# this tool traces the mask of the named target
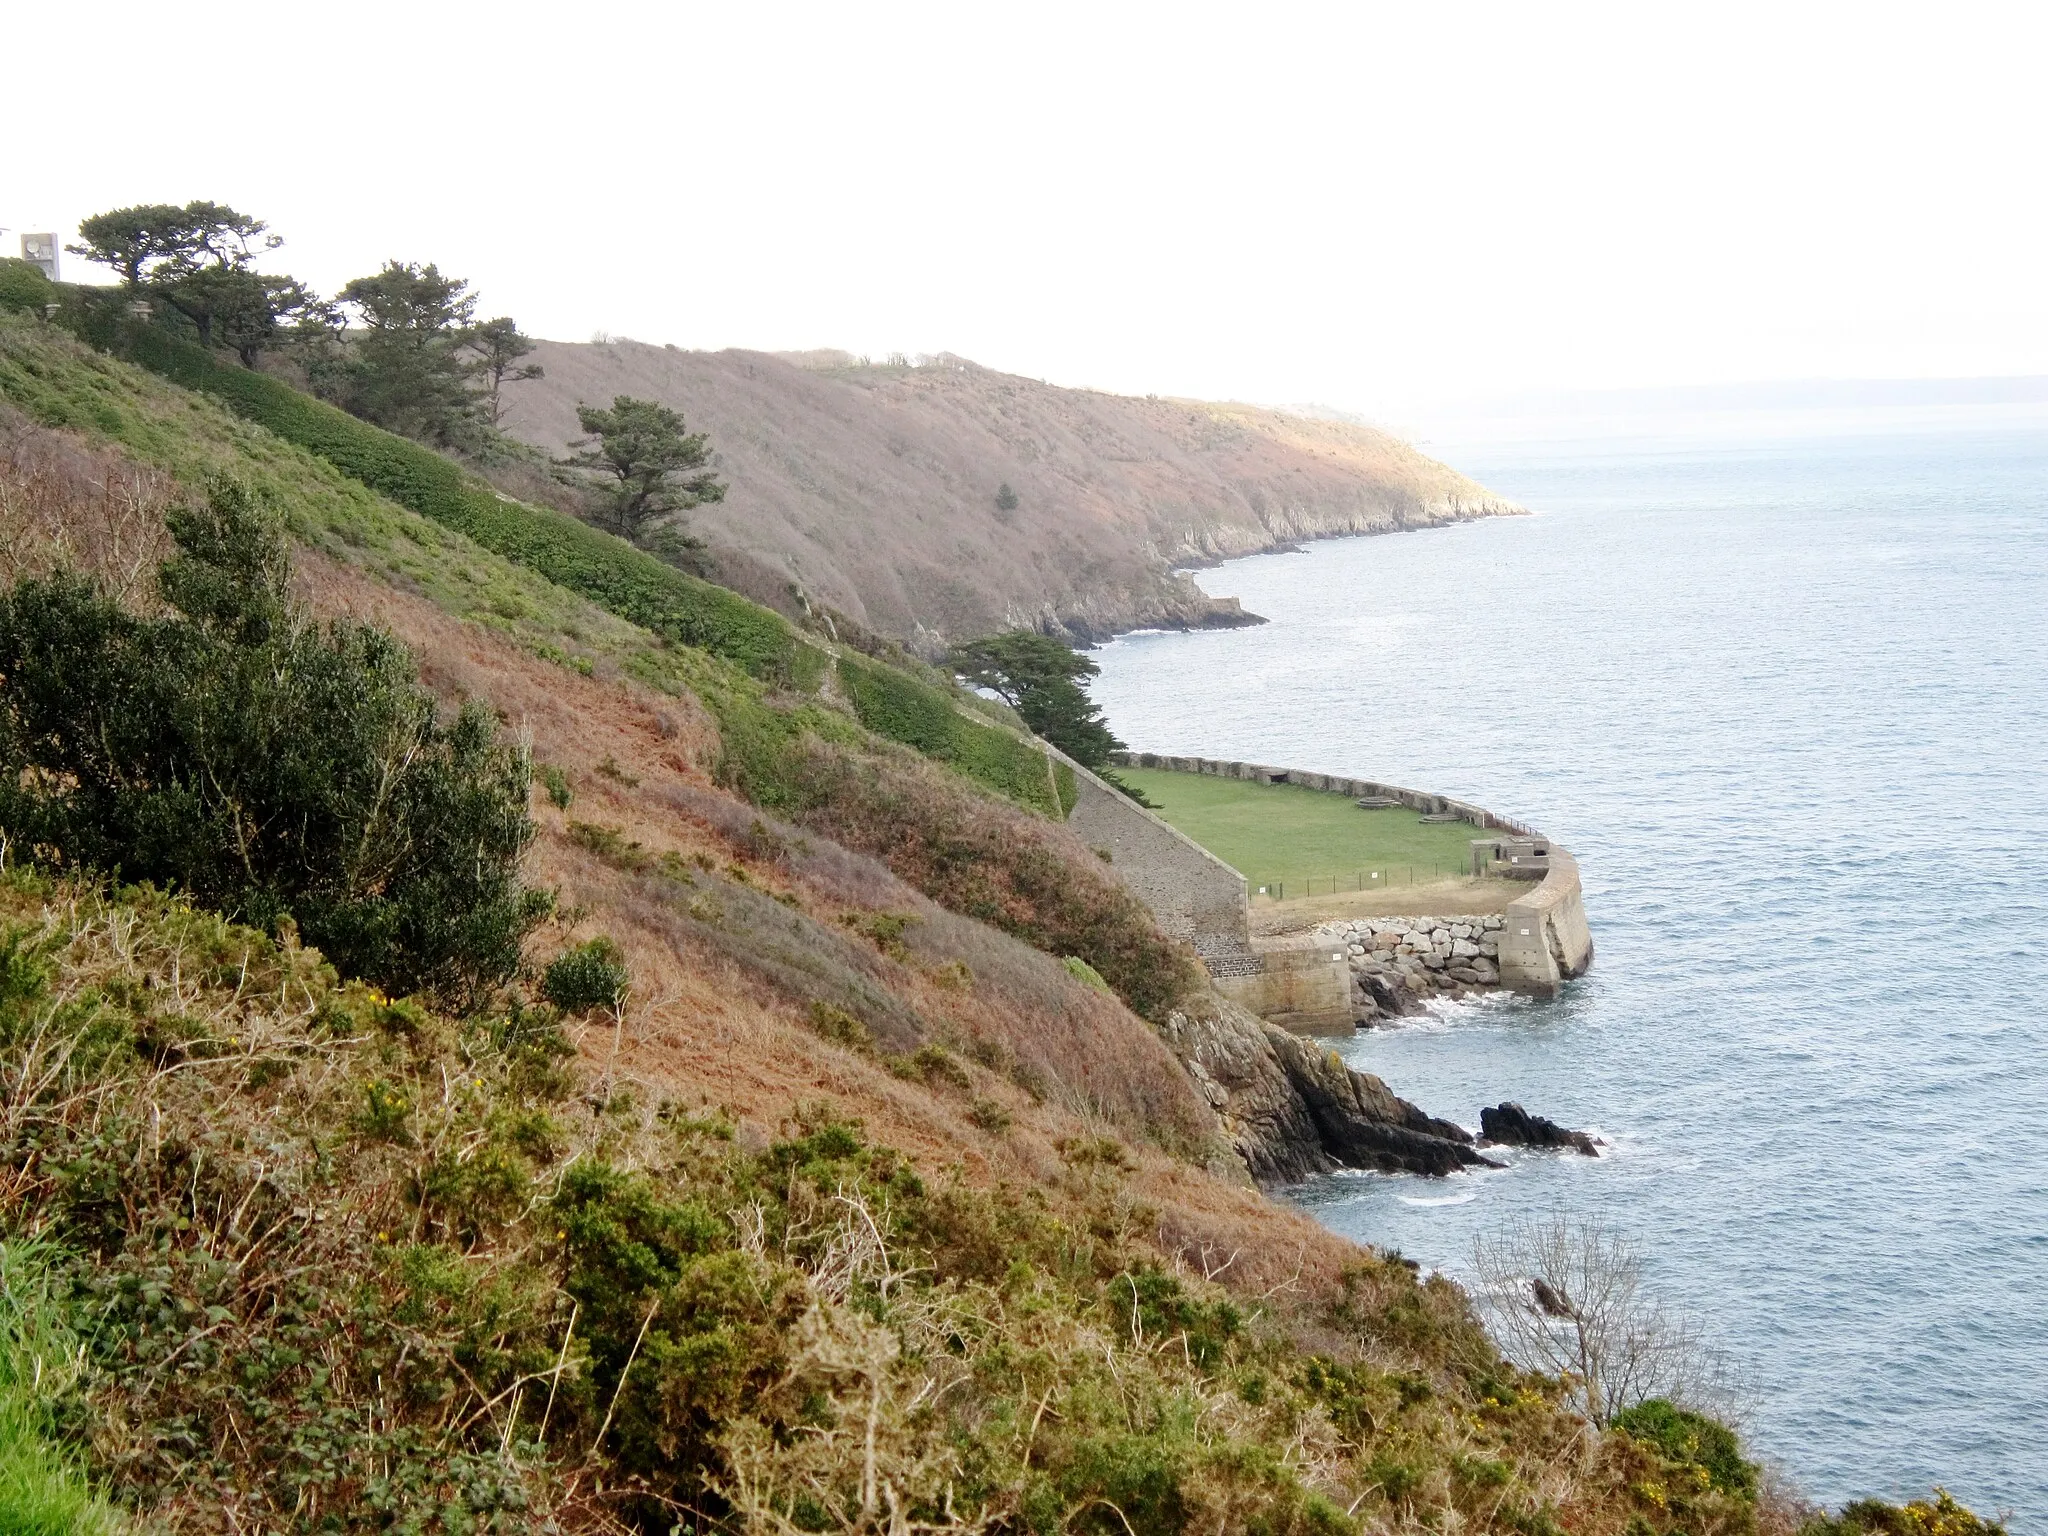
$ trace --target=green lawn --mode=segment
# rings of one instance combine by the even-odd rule
[[[1168,822],[1246,875],[1255,895],[1261,886],[1280,885],[1286,898],[1413,883],[1467,872],[1469,868],[1469,841],[1483,832],[1467,823],[1424,824],[1417,812],[1405,808],[1362,810],[1346,797],[1292,785],[1276,785],[1161,770],[1119,768],[1117,775],[1145,794]]]

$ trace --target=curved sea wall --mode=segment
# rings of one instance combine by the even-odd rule
[[[1324,939],[1251,941],[1244,876],[1085,770],[1079,770],[1086,787],[1069,823],[1107,858],[1128,886],[1157,913],[1167,931],[1194,943],[1218,985],[1262,1014],[1312,1027],[1334,1027],[1334,1016],[1349,1011],[1349,969]],[[1425,815],[1455,816],[1477,829],[1536,844],[1547,867],[1540,882],[1505,905],[1495,961],[1500,986],[1530,995],[1554,998],[1564,982],[1587,971],[1594,947],[1584,912],[1578,867],[1570,853],[1525,824],[1450,797],[1374,781],[1237,761],[1126,752],[1114,755],[1120,765],[1298,786],[1351,798],[1391,800]],[[1343,974],[1341,1001],[1333,976]]]

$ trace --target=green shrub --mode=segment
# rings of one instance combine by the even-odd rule
[[[163,566],[159,585],[177,612],[166,618],[138,618],[75,576],[25,580],[0,597],[0,823],[17,851],[40,863],[174,885],[253,924],[272,929],[287,916],[342,969],[399,991],[429,990],[466,1004],[517,970],[523,938],[546,911],[546,898],[521,886],[517,866],[532,833],[525,757],[498,744],[496,719],[479,703],[444,721],[402,644],[380,631],[342,622],[320,632],[291,608],[284,542],[273,518],[235,484],[218,484],[207,506],[173,514],[178,553]]]
[[[860,1019],[845,1009],[822,1001],[810,1003],[809,1018],[812,1028],[823,1038],[851,1049],[865,1052],[873,1049],[873,1034]]]
[[[1898,1506],[1874,1498],[1848,1503],[1837,1516],[1817,1515],[1801,1527],[1799,1536],[2005,1536],[2006,1527],[2001,1522],[1987,1521],[1956,1501],[1945,1489],[1936,1488],[1934,1501],[1915,1500]]]
[[[1083,984],[1103,993],[1113,995],[1113,991],[1104,979],[1088,962],[1077,956],[1070,955],[1062,958],[1062,965],[1069,974]]]
[[[1712,1419],[1660,1399],[1651,1399],[1616,1415],[1611,1424],[1634,1439],[1654,1447],[1667,1462],[1703,1470],[1714,1489],[1752,1503],[1757,1495],[1758,1469],[1741,1457],[1739,1441],[1732,1430]]]
[[[56,290],[41,269],[32,263],[16,258],[0,258],[0,308],[42,315],[44,306],[56,298]]]
[[[619,947],[608,937],[599,937],[566,951],[546,967],[541,986],[542,997],[566,1013],[577,1014],[597,1009],[615,1009],[623,1003],[631,981]]]
[[[557,809],[567,810],[573,799],[573,791],[568,777],[560,768],[553,765],[541,765],[536,769],[550,801]]]
[[[976,1097],[969,1108],[969,1118],[977,1127],[990,1134],[1000,1136],[1008,1133],[1013,1123],[1013,1117],[1007,1108],[999,1101],[985,1097]]]

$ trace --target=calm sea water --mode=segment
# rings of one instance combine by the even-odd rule
[[[1538,825],[1581,859],[1597,964],[1559,1003],[1472,1003],[1344,1043],[1349,1058],[1432,1110],[1475,1126],[1480,1106],[1508,1098],[1615,1143],[1606,1158],[1518,1155],[1508,1170],[1442,1180],[1342,1174],[1295,1192],[1329,1226],[1458,1274],[1469,1270],[1472,1238],[1513,1212],[1562,1205],[1620,1226],[1642,1243],[1659,1297],[1700,1314],[1712,1338],[1756,1384],[1752,1443],[1815,1498],[1924,1495],[1933,1483],[2027,1531],[2048,1531],[2048,431],[1642,451],[1598,446],[1445,456],[1539,515],[1252,557],[1200,576],[1273,622],[1246,632],[1128,636],[1102,649],[1097,699],[1133,746],[1365,775],[1454,794]]]

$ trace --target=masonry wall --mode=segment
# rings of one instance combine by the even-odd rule
[[[1114,872],[1153,912],[1165,934],[1191,942],[1214,975],[1256,973],[1259,965],[1250,948],[1246,882],[1239,872],[1086,769],[1074,764],[1077,798],[1067,824],[1089,846],[1106,855]]]
[[[1500,942],[1499,967],[1502,984],[1533,995],[1556,996],[1563,981],[1584,974],[1593,960],[1593,945],[1584,911],[1578,867],[1569,853],[1552,843],[1551,866],[1543,881],[1532,891],[1510,902]]]
[[[1584,911],[1577,863],[1568,852],[1545,838],[1551,850],[1549,870],[1539,885],[1509,903],[1499,940],[1498,985],[1534,996],[1555,997],[1564,981],[1582,975],[1592,963],[1593,946]],[[1373,781],[1236,761],[1127,752],[1116,754],[1119,764],[1268,783],[1289,783],[1354,799],[1373,797],[1391,800],[1424,814],[1457,816],[1478,828],[1534,839],[1543,835],[1520,823],[1449,797]],[[1308,1000],[1312,991],[1318,998],[1328,983],[1293,973],[1303,960],[1268,958],[1269,941],[1259,941],[1249,962],[1236,971],[1244,1001],[1256,1011],[1301,1014],[1326,1012],[1324,1004]],[[1165,920],[1164,911],[1150,891],[1174,886],[1171,876],[1152,873],[1153,845],[1140,837],[1118,872]],[[1089,775],[1102,794],[1122,806],[1103,808],[1105,819],[1124,807],[1186,844],[1189,840]],[[1207,907],[1186,903],[1187,919],[1199,952]],[[1246,932],[1242,877],[1231,871],[1238,888],[1234,933]]]

